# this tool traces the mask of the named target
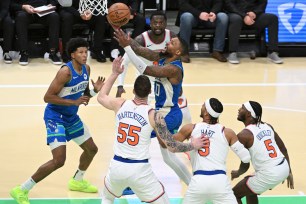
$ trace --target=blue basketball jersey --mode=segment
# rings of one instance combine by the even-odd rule
[[[73,67],[73,65],[71,61],[66,64],[66,66],[70,69],[71,73],[71,80],[67,83],[65,84],[63,88],[58,95],[60,97],[66,99],[70,99],[75,100],[79,98],[83,95],[85,90],[87,87],[89,82],[89,78],[88,73],[86,67],[86,65],[82,65],[82,70],[81,74],[77,73]],[[46,118],[56,119],[56,117],[61,117],[66,116],[70,117],[77,114],[79,106],[73,106],[75,105],[69,106],[59,105],[48,103],[45,110],[45,118],[48,117]]]
[[[168,79],[169,78],[155,78],[155,91],[156,109],[167,108],[171,107],[172,108],[178,108],[178,100],[182,86],[182,80],[177,84],[173,85]],[[181,60],[176,60],[169,63],[176,66],[182,71],[182,75],[184,72]],[[159,62],[159,66],[164,66],[165,64],[165,60],[167,59],[160,59]]]

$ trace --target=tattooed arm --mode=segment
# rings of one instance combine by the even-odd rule
[[[120,28],[119,30],[115,30],[114,37],[118,42],[121,47],[126,48],[127,46],[131,46],[132,50],[138,55],[143,57],[151,61],[158,61],[160,58],[160,54],[157,52],[151,50],[142,46],[135,40],[131,38],[130,37],[130,36],[125,34]]]
[[[167,126],[163,116],[159,113],[156,111],[154,115],[155,125],[155,129],[157,133],[157,136],[161,138],[164,142],[169,150],[172,152],[185,152],[204,147],[207,141],[208,140],[203,137],[199,137],[194,139],[192,137],[190,143],[185,143],[174,140],[173,135],[168,131]],[[191,133],[192,129],[190,132]]]

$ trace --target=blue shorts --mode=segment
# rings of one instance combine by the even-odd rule
[[[59,142],[65,142],[78,137],[84,135],[84,126],[78,115],[74,115],[74,116],[68,118],[62,115],[60,116],[62,117],[57,117],[56,119],[52,118],[44,118],[47,132],[47,144],[49,144],[55,141],[55,139]]]
[[[170,133],[174,134],[178,132],[178,130],[182,123],[182,113],[180,109],[178,108],[174,110],[172,110],[164,117],[167,127]],[[156,136],[156,135],[155,131],[152,131],[151,136],[151,138],[155,138]]]

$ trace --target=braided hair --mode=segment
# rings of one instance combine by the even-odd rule
[[[218,113],[222,113],[223,111],[223,106],[222,104],[218,99],[214,98],[210,98],[209,102],[211,107],[214,111]],[[217,118],[210,116],[211,118],[211,124],[215,124],[218,123],[218,118]]]
[[[261,122],[262,114],[262,109],[261,105],[257,102],[253,101],[249,101],[249,102],[253,109],[256,115],[255,121],[258,126],[262,121]]]

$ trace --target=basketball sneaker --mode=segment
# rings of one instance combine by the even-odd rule
[[[18,186],[17,186],[10,191],[10,193],[11,197],[12,197],[16,200],[18,204],[30,204],[28,197],[28,192],[30,191],[26,190],[22,190],[20,185]]]
[[[94,186],[88,182],[89,181],[83,180],[79,181],[72,178],[69,181],[68,186],[69,190],[74,191],[76,191],[88,193],[94,193],[98,192],[98,188],[95,186]]]

